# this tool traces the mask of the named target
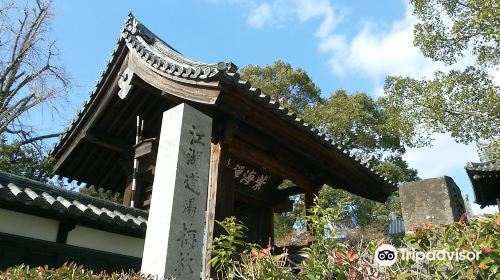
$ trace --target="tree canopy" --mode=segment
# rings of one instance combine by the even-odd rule
[[[387,77],[385,84],[386,96],[381,100],[396,123],[406,124],[409,128],[407,132],[415,131],[413,141],[407,142],[414,145],[429,144],[430,134],[448,132],[457,142],[468,143],[482,139],[494,139],[500,136],[500,86],[493,81],[492,72],[499,71],[500,51],[500,9],[498,1],[490,0],[410,0],[413,7],[413,14],[420,20],[414,27],[414,44],[419,47],[423,55],[446,65],[452,65],[467,57],[472,57],[475,62],[464,69],[455,69],[447,72],[437,71],[431,79],[421,79],[399,76]]]
[[[265,94],[270,96],[274,101],[278,101],[285,106],[297,113],[302,112],[313,103],[319,101],[321,92],[319,88],[312,81],[305,71],[300,68],[295,69],[288,63],[278,60],[272,65],[267,65],[263,67],[256,65],[249,65],[241,70],[241,75],[243,79],[251,81],[253,86],[261,89]]]
[[[343,90],[338,90],[325,100],[318,101],[304,112],[304,116],[306,120],[326,133],[335,140],[336,143],[340,143],[348,149],[353,150],[362,151],[366,153],[377,153],[381,151],[400,152],[404,152],[404,148],[400,140],[399,134],[399,130],[393,127],[388,118],[385,112],[378,102],[366,94],[361,92],[350,94]]]
[[[410,168],[401,156],[405,151],[403,137],[410,135],[412,131],[404,131],[408,127],[396,123],[381,102],[362,92],[350,93],[344,90],[338,90],[326,98],[320,98],[318,89],[304,70],[292,68],[290,64],[278,61],[271,66],[249,66],[241,69],[242,78],[249,80],[253,86],[260,87],[265,94],[269,94],[292,108],[307,122],[316,127],[364,161],[369,161],[373,168],[393,182],[398,183],[412,181],[418,179],[416,170]],[[351,203],[346,215],[342,219],[346,225],[363,227],[376,226],[380,228],[388,226],[389,214],[400,215],[399,199],[396,194],[389,199],[385,204],[358,197],[342,190],[325,187],[319,193],[324,207],[330,207],[336,205],[344,197],[350,197]],[[304,224],[299,220],[304,209],[303,197],[296,197],[293,211],[289,213],[284,213],[275,217],[275,233],[277,238],[284,238],[291,233],[297,224]],[[299,79],[289,77],[301,77]]]

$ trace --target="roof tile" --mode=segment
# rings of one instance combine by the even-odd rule
[[[3,201],[23,207],[26,207],[36,215],[38,210],[42,209],[59,215],[61,214],[78,221],[82,219],[86,219],[108,225],[112,223],[114,227],[121,227],[125,229],[135,231],[140,234],[146,232],[148,211],[127,207],[111,202],[45,184],[25,178],[0,171],[0,202]]]

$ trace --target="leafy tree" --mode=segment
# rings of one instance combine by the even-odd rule
[[[121,194],[116,192],[117,193],[110,191],[112,190],[107,190],[101,187],[99,188],[94,187],[96,186],[91,186],[87,187],[79,188],[79,192],[83,194],[99,198],[121,204],[123,201]]]
[[[357,150],[366,153],[382,151],[399,152],[404,152],[404,147],[401,142],[399,136],[399,128],[392,127],[388,120],[387,116],[378,103],[365,93],[348,94],[345,90],[337,90],[334,94],[327,99],[316,103],[313,107],[307,109],[304,114],[306,120],[326,133],[335,140],[336,143],[340,143],[346,148],[350,150]]]
[[[384,105],[391,114],[394,123],[405,124],[409,128],[407,136],[414,139],[409,143],[416,145],[430,143],[430,134],[434,132],[449,132],[456,141],[466,143],[480,139],[489,139],[498,137],[500,133],[500,87],[493,82],[491,72],[499,69],[500,55],[500,9],[497,1],[487,0],[411,0],[414,15],[421,21],[414,26],[415,42],[425,56],[448,65],[454,64],[467,55],[474,57],[475,63],[462,70],[454,70],[447,72],[437,71],[432,79],[426,80],[400,76],[388,77],[385,84],[386,97],[382,100]],[[411,137],[413,132],[417,132]]]
[[[45,182],[47,183],[53,175],[52,166],[52,159],[44,156],[32,146],[28,145],[20,145],[19,143],[7,144],[5,138],[0,136],[0,170],[29,178],[35,180]]]
[[[252,85],[261,89],[265,94],[270,96],[274,101],[278,101],[285,106],[297,113],[302,112],[313,103],[320,100],[320,90],[312,81],[305,71],[299,68],[293,69],[289,63],[278,60],[272,65],[267,65],[263,67],[255,65],[248,65],[241,70],[242,79],[251,81]]]
[[[405,131],[406,126],[395,123],[391,115],[380,102],[361,92],[350,94],[344,90],[338,90],[325,100],[319,97],[319,90],[314,86],[305,86],[314,84],[305,71],[291,68],[289,64],[278,61],[271,66],[262,67],[254,66],[245,67],[242,71],[243,78],[250,80],[254,86],[261,87],[264,94],[269,94],[275,99],[281,99],[286,105],[290,105],[297,112],[309,123],[317,127],[347,149],[358,156],[364,161],[371,161],[371,165],[378,171],[395,183],[411,181],[418,179],[416,170],[410,168],[401,156],[405,151],[403,138],[412,131]],[[390,212],[400,216],[399,198],[395,195],[389,199],[387,203],[379,203],[350,194],[342,190],[324,187],[319,194],[323,207],[330,207],[337,204],[343,198],[349,197],[352,202],[341,219],[344,225],[366,227],[375,226],[387,226]],[[293,212],[275,215],[275,235],[277,239],[286,239],[291,242],[304,232],[298,229],[305,226],[305,222],[300,218],[304,211],[304,203],[303,196],[295,196],[294,201],[294,208]],[[299,75],[300,79],[292,78]]]
[[[389,222],[390,213],[401,218],[401,210],[399,197],[397,193],[392,194],[385,203],[381,203],[350,194],[343,190],[326,187],[321,190],[320,194],[322,207],[331,207],[337,204],[341,198],[347,196],[351,197],[351,208],[348,216],[344,217],[343,222],[345,225],[358,226],[362,228],[371,227],[377,227],[386,230]],[[377,163],[374,167],[374,169],[390,180],[397,184],[407,182],[418,180],[417,171],[409,167],[407,163],[402,159],[400,155],[388,157],[383,161]]]

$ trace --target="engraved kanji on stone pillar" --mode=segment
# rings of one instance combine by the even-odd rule
[[[205,212],[207,196],[212,124],[212,119],[187,104],[181,104],[165,112],[163,116],[153,187],[152,199],[149,214],[141,271],[146,274],[151,274],[160,278],[167,277],[174,277],[178,279],[199,279],[202,271],[203,245],[205,224]]]

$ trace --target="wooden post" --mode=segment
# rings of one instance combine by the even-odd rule
[[[314,206],[314,200],[315,198],[318,194],[318,190],[314,191],[309,191],[305,192],[304,196],[305,206],[305,210],[307,215],[311,214],[310,213],[309,211],[312,206]],[[314,238],[313,236],[314,234],[313,230],[311,228],[309,223],[306,224],[308,233],[307,238],[307,244],[309,245],[313,242]]]
[[[209,182],[207,200],[206,225],[204,241],[203,256],[203,270],[204,272],[203,279],[210,279],[211,271],[211,267],[210,262],[211,258],[210,249],[212,245],[213,236],[214,230],[215,216],[217,196],[218,183],[219,175],[219,169],[221,161],[221,147],[220,142],[216,143],[211,143],[211,155],[209,175]]]

